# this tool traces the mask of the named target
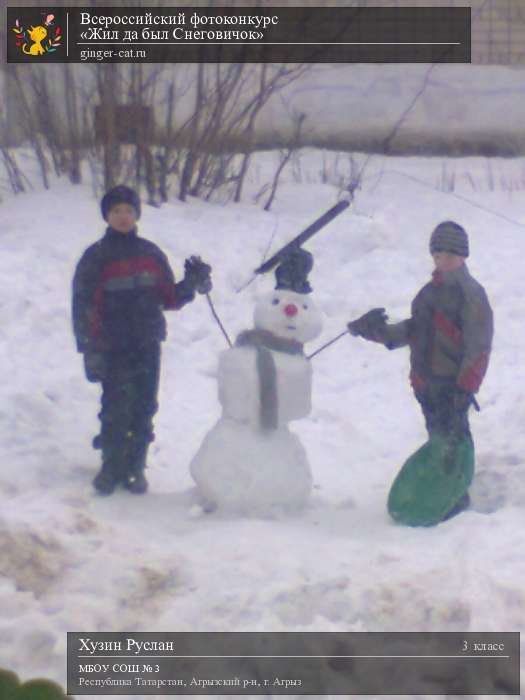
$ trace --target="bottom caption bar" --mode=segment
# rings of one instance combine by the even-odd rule
[[[403,694],[488,695],[520,695],[520,638],[519,633],[250,633],[96,633],[70,632],[68,636],[67,694],[116,695],[236,694],[241,695],[316,694],[394,695]]]

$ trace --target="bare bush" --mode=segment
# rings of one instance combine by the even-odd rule
[[[166,201],[172,192],[183,202],[190,196],[209,200],[216,196],[223,201],[241,201],[245,181],[253,154],[257,147],[257,121],[264,107],[273,96],[309,69],[305,65],[253,64],[199,64],[186,66],[107,64],[77,67],[65,64],[49,75],[44,73],[41,66],[11,66],[12,89],[22,117],[18,126],[20,139],[29,143],[35,154],[44,188],[49,188],[51,172],[58,177],[66,174],[75,185],[82,181],[82,161],[88,159],[95,191],[106,190],[121,181],[132,182],[137,189],[145,189],[150,205]],[[23,191],[23,183],[8,152],[1,152],[15,191]],[[291,136],[293,148],[285,147],[282,154],[288,160],[295,144],[295,131]],[[274,182],[276,187],[285,164],[280,163]]]

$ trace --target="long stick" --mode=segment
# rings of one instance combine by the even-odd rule
[[[310,359],[321,352],[323,350],[333,344],[341,338],[349,333],[348,329],[337,336],[320,347],[315,351],[309,355],[306,356],[306,359]]]
[[[322,228],[336,217],[350,205],[350,200],[345,199],[340,201],[332,207],[316,220],[276,253],[271,258],[261,265],[255,270],[255,274],[262,274],[272,269],[276,264],[280,262],[283,256],[291,250],[300,246],[309,239]]]
[[[213,316],[216,321],[226,340],[230,348],[233,347],[232,343],[218,315],[216,311],[212,301],[209,293],[206,293],[206,298]]]

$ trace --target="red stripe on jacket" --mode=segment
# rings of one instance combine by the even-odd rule
[[[462,372],[457,381],[458,386],[467,392],[472,393],[477,392],[483,380],[488,366],[489,355],[486,351],[479,356]]]
[[[462,333],[452,321],[440,311],[435,311],[434,316],[434,326],[455,344],[458,345],[462,342]]]
[[[176,307],[175,285],[170,282],[164,269],[154,257],[135,257],[117,260],[107,265],[102,272],[94,294],[93,314],[91,324],[91,331],[93,339],[100,337],[102,325],[102,312],[104,291],[106,283],[111,279],[136,275],[144,273],[152,273],[156,278],[158,290],[165,309],[172,309]]]

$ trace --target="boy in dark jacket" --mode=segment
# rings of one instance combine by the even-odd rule
[[[435,264],[432,280],[421,289],[412,302],[411,317],[399,323],[388,325],[384,309],[374,309],[347,325],[351,334],[384,344],[389,350],[409,345],[411,366],[410,379],[415,395],[421,406],[429,435],[435,432],[461,439],[466,436],[471,439],[468,417],[468,411],[485,376],[490,356],[493,333],[493,315],[485,290],[469,273],[465,261],[469,254],[468,238],[464,229],[455,222],[446,221],[435,227],[430,240],[430,251]],[[468,505],[468,496],[462,506]]]
[[[104,236],[84,252],[74,273],[72,307],[73,325],[78,351],[83,354],[86,376],[90,382],[102,382],[101,429],[98,441],[102,451],[102,467],[92,483],[100,493],[111,494],[119,483],[134,493],[145,493],[148,485],[144,475],[148,445],[154,438],[152,419],[158,408],[157,402],[160,362],[160,343],[166,338],[166,325],[162,309],[179,309],[195,298],[195,292],[206,293],[211,289],[211,267],[194,256],[185,261],[185,278],[177,284],[165,255],[155,244],[137,235],[136,221],[140,218],[140,201],[136,192],[122,184],[107,192],[101,202],[102,215],[109,224]]]

